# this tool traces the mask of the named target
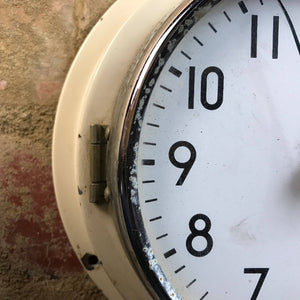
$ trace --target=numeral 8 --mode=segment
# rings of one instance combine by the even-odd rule
[[[209,254],[213,247],[213,240],[209,232],[211,228],[211,222],[209,218],[206,215],[202,214],[197,214],[191,218],[190,223],[189,221],[189,226],[191,233],[188,237],[186,241],[186,247],[189,253],[196,257],[201,257],[205,256]],[[204,250],[200,251],[195,249],[192,244],[193,240],[197,237],[202,237],[206,240],[207,244],[206,248]],[[205,225],[204,229],[200,230],[197,229],[195,225],[198,220],[200,220],[204,221]]]

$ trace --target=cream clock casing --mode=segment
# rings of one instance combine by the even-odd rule
[[[297,299],[300,295],[298,280],[300,272],[300,262],[297,258],[300,250],[300,175],[300,112],[298,99],[300,92],[299,78],[300,46],[298,35],[300,28],[300,4],[294,0],[148,1],[118,0],[97,24],[85,42],[73,64],[65,84],[59,104],[54,132],[53,155],[54,180],[58,203],[65,227],[74,249],[92,278],[110,299]],[[92,184],[100,159],[107,162],[101,183]],[[92,203],[100,185],[106,202]],[[97,126],[89,127],[94,124],[104,125],[102,140],[98,138]],[[98,158],[95,148],[106,153]]]

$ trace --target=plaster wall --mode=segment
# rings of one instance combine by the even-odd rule
[[[57,102],[66,74],[77,51],[88,32],[114,0],[0,0],[0,299],[106,299],[89,279],[74,255],[64,231],[56,205],[52,181],[51,166],[51,148],[52,130]]]

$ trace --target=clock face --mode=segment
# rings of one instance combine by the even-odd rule
[[[300,2],[295,0],[223,0],[213,4],[210,9],[197,1],[186,10],[157,52],[152,67],[148,68],[133,114],[126,118],[132,120],[126,152],[126,167],[122,171],[125,177],[127,198],[123,200],[126,224],[137,256],[149,280],[160,297],[192,299],[298,299],[300,295],[300,113],[300,42]]]

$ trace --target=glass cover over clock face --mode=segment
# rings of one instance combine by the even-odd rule
[[[160,297],[195,299],[297,299],[300,295],[300,124],[300,45],[299,41],[300,23],[300,2],[295,0],[224,0],[220,1],[195,1],[188,7],[157,52],[152,65],[143,79],[142,87],[132,115],[127,118],[132,120],[125,158],[126,166],[122,171],[127,188],[127,198],[122,200],[126,222],[132,243],[140,262]]]

